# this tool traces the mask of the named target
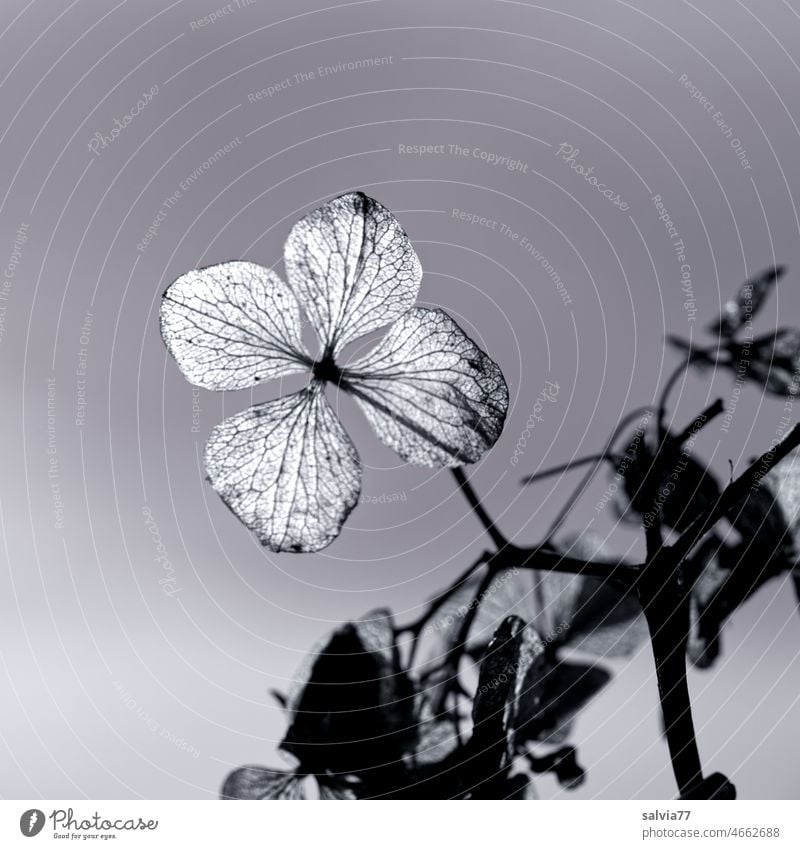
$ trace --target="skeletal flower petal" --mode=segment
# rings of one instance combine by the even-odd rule
[[[205,389],[232,390],[250,387],[261,381],[307,369],[311,361],[302,342],[299,307],[289,287],[270,270],[250,262],[234,261],[191,271],[177,279],[164,293],[161,308],[161,331],[165,344],[190,382]]]
[[[391,328],[382,341],[363,359],[343,369],[342,386],[354,396],[381,440],[408,462],[430,467],[453,466],[477,461],[498,439],[502,430],[508,405],[508,389],[499,367],[466,336],[457,324],[441,309],[414,308],[405,313]]]
[[[225,420],[213,430],[206,447],[205,464],[211,483],[232,511],[273,551],[313,552],[321,550],[336,538],[345,519],[357,501],[360,490],[361,469],[357,452],[325,398],[321,384],[315,382],[301,391],[251,408]]]
[[[339,196],[310,213],[294,225],[286,242],[284,258],[288,278],[318,334],[326,353],[335,355],[349,342],[370,331],[393,322],[412,306],[418,294],[422,273],[418,258],[407,236],[391,212],[374,200],[357,192]]]

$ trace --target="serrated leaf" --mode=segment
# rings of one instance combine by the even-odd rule
[[[732,336],[759,311],[775,284],[785,272],[785,267],[777,266],[768,269],[745,282],[738,291],[735,297],[724,305],[719,319],[708,326],[710,332],[726,337]]]
[[[326,399],[321,384],[314,383],[299,392],[248,409],[225,420],[214,429],[206,445],[205,466],[212,485],[235,514],[273,551],[313,552],[321,550],[336,538],[345,519],[357,501],[360,489],[361,470],[357,452]]]
[[[346,344],[371,331],[397,320],[416,301],[422,274],[420,263],[406,234],[391,212],[374,200],[357,191],[337,197],[307,215],[294,225],[286,242],[284,260],[288,278],[318,334],[325,353],[336,355]]]
[[[231,799],[248,800],[303,799],[304,795],[301,784],[302,776],[261,766],[245,766],[232,771],[226,778],[221,793],[221,799]]]
[[[343,388],[353,394],[382,441],[408,462],[430,467],[451,466],[475,462],[497,441],[502,430],[508,406],[508,389],[499,367],[468,338],[457,324],[442,309],[410,309],[392,326],[382,341],[363,359],[343,369]]]
[[[307,369],[311,361],[302,342],[299,306],[293,294],[283,281],[270,270],[250,262],[236,261],[191,271],[177,279],[164,293],[160,313],[162,338],[186,377],[193,385],[213,390],[233,390],[251,387],[259,382]]]

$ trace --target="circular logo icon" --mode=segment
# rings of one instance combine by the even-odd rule
[[[38,835],[44,827],[45,821],[45,815],[41,810],[33,808],[26,811],[20,816],[20,829],[22,834],[28,837],[32,837]]]

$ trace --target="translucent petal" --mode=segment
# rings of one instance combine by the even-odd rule
[[[226,778],[221,795],[223,799],[265,800],[284,799],[302,799],[304,796],[301,784],[302,776],[295,774],[259,766],[245,766],[232,771]]]
[[[164,341],[186,378],[194,385],[213,390],[232,390],[250,387],[261,381],[307,369],[311,361],[302,342],[299,306],[289,286],[270,270],[250,262],[234,261],[191,271],[177,279],[164,293],[161,308],[161,330]]]
[[[212,485],[235,514],[273,551],[313,552],[324,548],[336,538],[344,521],[359,497],[361,472],[357,452],[325,398],[321,384],[315,382],[300,392],[256,406],[225,420],[213,430],[206,447],[205,464]]]
[[[362,360],[343,369],[341,387],[353,394],[382,441],[408,462],[431,467],[454,466],[477,461],[497,440],[502,430],[508,406],[508,389],[499,367],[469,339],[454,321],[442,310],[415,308],[410,310],[395,323],[381,342]]]
[[[294,225],[286,242],[284,258],[288,278],[318,334],[326,352],[335,355],[349,342],[370,331],[393,322],[415,303],[423,273],[418,258],[405,232],[389,210],[361,193],[349,193],[336,198],[310,213]]]

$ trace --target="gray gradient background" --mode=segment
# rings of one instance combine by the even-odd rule
[[[334,624],[384,603],[411,619],[427,596],[453,578],[486,544],[449,475],[406,466],[380,444],[346,399],[340,410],[365,462],[364,495],[405,493],[405,501],[360,504],[334,546],[316,556],[271,555],[260,548],[204,481],[199,457],[211,426],[251,402],[248,393],[199,393],[199,432],[192,432],[192,392],[161,345],[157,323],[158,296],[173,278],[198,265],[240,257],[281,268],[282,242],[295,219],[331,196],[359,187],[395,210],[415,244],[425,270],[421,298],[449,310],[502,366],[511,388],[512,408],[501,442],[471,474],[506,533],[535,541],[572,488],[569,477],[521,492],[519,475],[596,449],[624,410],[651,400],[675,357],[661,353],[663,332],[695,336],[745,274],[781,260],[791,269],[756,328],[800,321],[798,189],[800,5],[791,2],[494,2],[490,0],[256,1],[199,30],[190,23],[224,4],[199,0],[47,3],[3,0],[0,16],[0,258],[5,273],[20,223],[28,234],[10,283],[0,357],[3,396],[0,577],[0,794],[7,797],[213,797],[227,769],[245,762],[280,763],[273,750],[285,724],[266,691],[285,687],[308,649]],[[725,629],[725,657],[715,671],[691,674],[701,752],[708,767],[731,775],[743,797],[796,798],[800,789],[798,715],[800,620],[788,581],[765,587]],[[547,777],[536,782],[541,796],[670,798],[675,790],[659,725],[652,661],[645,647],[582,716],[575,731],[589,780],[569,795]],[[746,387],[727,433],[712,424],[696,444],[724,475],[729,457],[737,468],[772,439],[784,404]],[[513,239],[452,218],[453,207],[497,219],[539,247],[564,282],[573,303],[565,305],[543,269]],[[699,320],[689,322],[672,246],[649,198],[660,192],[686,244]],[[459,144],[521,159],[528,173],[513,173],[470,157],[400,155],[397,144]],[[392,64],[309,80],[251,104],[247,94],[322,65],[384,55]],[[162,203],[197,166],[237,135],[242,142],[182,194],[143,253],[136,248]],[[580,148],[580,160],[630,203],[626,213],[610,204],[554,155],[562,141]],[[691,377],[680,390],[679,422],[718,395],[730,401],[732,380],[722,373],[710,385]],[[744,145],[753,170],[744,170],[722,132],[677,80],[684,73],[702,89]],[[559,381],[558,403],[548,405],[516,469],[509,460],[545,380]],[[106,133],[155,84],[158,95],[98,157],[87,149],[94,132]],[[64,520],[58,529],[49,472],[47,394],[50,379],[56,393],[52,426]],[[174,571],[176,593],[168,597],[142,508],[150,508]],[[87,354],[85,425],[75,425],[79,353]],[[586,524],[606,483],[600,477],[570,526]],[[640,545],[628,530],[614,530],[617,551]],[[613,528],[608,510],[594,521],[603,534]],[[80,340],[87,312],[94,317],[88,345]]]

